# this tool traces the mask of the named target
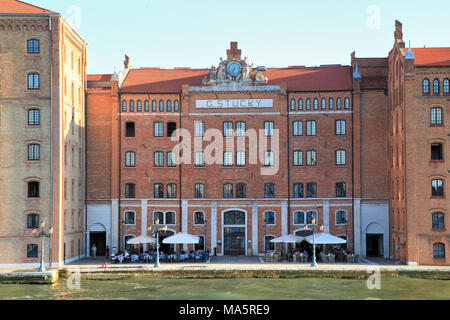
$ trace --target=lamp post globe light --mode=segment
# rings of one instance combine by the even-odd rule
[[[37,239],[41,238],[41,255],[39,272],[44,272],[46,271],[44,261],[44,256],[45,248],[44,250],[45,242],[45,238],[50,238],[53,233],[53,228],[49,229],[48,233],[45,232],[44,228],[46,224],[44,220],[40,225],[40,228],[33,229],[33,233],[35,238]]]
[[[156,220],[156,225],[154,231],[154,232],[156,235],[156,256],[155,263],[154,267],[156,268],[160,267],[160,261],[159,263],[160,258],[159,253],[159,234],[160,230],[164,231],[165,233],[167,230],[167,226],[165,226],[162,228],[158,227],[160,221],[159,220]],[[152,231],[152,227],[149,227],[148,230],[150,232]]]
[[[312,263],[311,267],[317,267],[316,256],[316,247],[315,238],[317,233],[322,233],[324,229],[324,226],[322,225],[318,226],[314,226],[310,228],[313,233],[313,252]],[[312,221],[312,225],[314,225],[316,224],[316,220],[314,218]],[[306,225],[304,229],[306,231],[310,230]]]

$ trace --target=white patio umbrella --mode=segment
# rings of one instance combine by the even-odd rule
[[[192,235],[185,233],[179,233],[175,235],[164,239],[163,242],[165,244],[198,244],[200,240],[201,239],[197,236]]]
[[[315,244],[317,245],[322,244],[326,245],[327,244],[345,244],[348,242],[347,241],[338,237],[325,233],[320,233],[315,235]],[[312,235],[307,237],[306,238],[305,240],[311,244],[313,244],[313,237]]]
[[[157,242],[155,241],[157,240],[151,237],[141,235],[141,236],[130,239],[127,242],[127,244],[145,244]]]
[[[305,240],[305,238],[299,236],[293,235],[287,235],[271,240],[272,243],[293,243],[293,244],[301,242]]]

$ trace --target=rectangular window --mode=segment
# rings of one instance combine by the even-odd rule
[[[125,212],[125,225],[135,225],[135,213],[133,212]]]
[[[229,167],[233,166],[233,152],[224,152],[224,165],[225,167]]]
[[[128,167],[135,167],[135,152],[126,152],[125,162],[125,166]]]
[[[197,199],[201,199],[205,198],[205,185],[203,184],[195,184],[195,198]]]
[[[164,137],[164,127],[163,123],[159,122],[155,122],[154,125],[154,137]]]
[[[315,183],[308,183],[307,186],[307,198],[316,198],[317,196],[317,184]]]
[[[130,199],[134,199],[135,197],[135,184],[126,184],[125,187],[125,198]]]
[[[294,166],[303,166],[303,151],[294,151]]]
[[[345,225],[347,222],[347,212],[341,210],[336,212],[336,225]]]
[[[437,179],[432,181],[432,196],[435,197],[443,197],[444,195],[444,191],[443,180]]]
[[[28,161],[39,161],[40,159],[40,145],[29,145],[28,148]]]
[[[307,136],[316,136],[316,122],[314,121],[308,121],[307,124]]]
[[[313,211],[308,211],[306,214],[306,223],[309,225],[313,225],[317,224],[317,212]]]
[[[27,216],[27,229],[30,230],[39,228],[39,215],[35,214],[31,214]]]
[[[275,225],[275,212],[271,211],[266,211],[264,215],[265,215],[265,219],[263,220],[265,221],[267,225]]]
[[[273,137],[274,135],[274,122],[265,122],[264,126],[265,130],[265,136],[268,137]]]
[[[303,184],[299,183],[295,184],[294,185],[294,198],[304,198],[304,193]]]
[[[341,198],[345,198],[346,196],[346,183],[336,183],[336,197]]]
[[[442,119],[442,108],[432,108],[431,111],[431,125],[441,125],[443,124]]]
[[[126,125],[126,132],[125,136],[128,137],[135,137],[135,124],[132,122],[127,122]]]
[[[336,152],[336,165],[341,166],[346,165],[346,151],[344,150],[339,150],[337,151]]]
[[[316,151],[308,151],[307,154],[307,166],[316,166],[317,164],[317,158]]]
[[[223,188],[223,195],[224,199],[229,199],[233,198],[233,185],[231,184],[225,184]]]
[[[40,186],[39,182],[29,182],[28,185],[28,198],[39,198],[40,196],[39,188]]]
[[[431,147],[431,160],[434,161],[442,161],[443,159],[443,145],[441,144],[432,144]]]
[[[272,151],[266,151],[265,153],[264,164],[266,167],[270,167],[274,166],[274,152]]]
[[[242,199],[246,198],[246,184],[242,183],[238,183],[236,186],[236,198],[241,199]]]
[[[164,167],[164,152],[162,152],[158,151],[154,153],[154,166],[157,167]]]
[[[163,184],[154,184],[154,198],[156,199],[160,199],[164,198],[164,188]]]
[[[166,194],[168,199],[175,199],[177,195],[176,192],[176,184],[168,184],[166,187],[167,191]]]
[[[223,126],[224,127],[223,130],[224,137],[233,137],[233,123],[231,122],[225,122]]]
[[[236,165],[239,167],[245,167],[246,165],[246,152],[244,151],[239,151],[241,152],[237,152],[236,161]]]
[[[32,40],[28,40],[27,45],[27,53],[30,54],[39,54],[40,52],[39,44],[39,40],[33,39]]]
[[[204,122],[195,122],[195,137],[204,137],[205,131],[205,129]]]
[[[246,123],[244,122],[237,122],[236,125],[236,136],[239,137],[245,137],[246,135]]]
[[[40,86],[40,83],[39,74],[35,73],[28,75],[28,90],[39,90]]]
[[[203,167],[205,166],[204,153],[205,152],[195,152],[195,167]]]
[[[445,228],[444,217],[444,213],[438,212],[437,213],[433,213],[432,218],[432,226],[433,230],[444,230]]]
[[[172,151],[171,152],[167,152],[167,167],[176,167],[176,153]]]
[[[274,184],[265,184],[265,198],[271,199],[276,197],[275,196]]]
[[[296,136],[302,136],[303,134],[303,122],[299,121],[295,121],[293,124],[293,135]]]
[[[336,121],[336,135],[346,135],[346,121],[344,120],[340,120]]]
[[[39,126],[40,124],[40,110],[33,109],[28,111],[28,125],[33,126]]]
[[[305,225],[305,212],[299,211],[298,211],[294,213],[294,225]]]

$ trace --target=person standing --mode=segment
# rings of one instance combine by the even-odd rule
[[[108,245],[106,248],[106,260],[110,259],[109,258],[110,253],[110,249]]]
[[[96,259],[97,249],[95,244],[93,244],[93,246],[91,250],[92,250],[92,253],[93,259]]]

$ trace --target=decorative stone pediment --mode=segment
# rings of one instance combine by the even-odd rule
[[[261,72],[260,68],[254,68],[253,64],[250,63],[247,57],[241,60],[241,50],[239,50],[236,42],[232,42],[230,48],[227,52],[227,60],[220,59],[219,67],[212,66],[210,71],[203,81],[203,85],[208,86],[234,86],[239,85],[246,86],[256,84],[267,84],[268,80]]]

